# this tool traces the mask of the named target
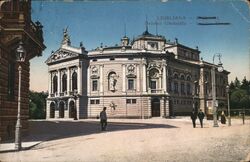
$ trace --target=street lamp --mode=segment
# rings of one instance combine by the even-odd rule
[[[196,84],[197,86],[198,81],[197,81],[192,82],[194,83],[193,90],[193,97],[192,95],[193,99],[192,97],[192,102],[193,112],[194,110],[196,114],[197,112],[197,110],[195,110],[195,104],[194,99],[197,94],[197,89]]]
[[[75,105],[74,103],[75,108],[74,115],[74,120],[78,120],[77,117],[77,109],[76,102],[78,95],[75,93],[74,92],[73,97],[75,101]]]
[[[228,126],[231,126],[231,122],[230,109],[230,95],[229,97],[230,89],[228,85],[226,87],[227,96],[228,104]]]
[[[23,46],[23,42],[21,41],[20,40],[18,48],[16,50],[16,60],[19,64],[18,69],[19,73],[19,77],[18,94],[18,109],[17,118],[15,134],[15,150],[19,151],[22,148],[21,143],[21,121],[20,117],[21,103],[21,75],[22,71],[21,62],[22,64],[25,60],[26,56],[26,51]]]
[[[217,53],[218,54],[214,54],[213,59],[213,64],[211,69],[212,85],[212,97],[213,103],[212,101],[213,113],[213,117],[214,125],[212,126],[217,127],[218,127],[217,116],[217,105],[215,105],[216,103],[216,88],[215,73],[215,68],[217,67],[218,72],[222,72],[224,70],[220,59],[221,58],[221,54]],[[216,65],[218,66],[214,65],[214,61],[215,57],[218,57],[219,61],[218,65]]]

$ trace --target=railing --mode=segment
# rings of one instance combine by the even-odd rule
[[[164,92],[164,90],[160,89],[149,89],[149,93],[154,94],[163,94]]]

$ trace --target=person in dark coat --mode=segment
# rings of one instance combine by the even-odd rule
[[[195,122],[197,118],[197,116],[194,110],[191,112],[191,117],[193,125],[193,129],[194,128],[196,127],[196,123]]]
[[[205,116],[206,115],[202,112],[201,108],[198,113],[198,117],[200,122],[201,128],[203,128],[203,120]]]
[[[221,116],[221,122],[222,124],[226,124],[226,118],[224,112],[225,111],[222,111]]]
[[[100,116],[101,130],[104,131],[106,130],[107,122],[107,116],[106,111],[106,107],[103,107],[103,111],[100,112]]]

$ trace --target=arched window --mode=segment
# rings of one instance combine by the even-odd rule
[[[72,91],[77,90],[77,74],[75,71],[72,75]]]
[[[63,74],[62,79],[62,92],[68,91],[67,90],[67,75],[65,74]]]
[[[57,76],[54,76],[53,79],[53,93],[57,93],[58,89],[58,81]]]
[[[184,75],[181,75],[180,79],[182,80],[186,80],[185,79]]]
[[[178,74],[176,72],[174,75],[174,79],[178,79]]]

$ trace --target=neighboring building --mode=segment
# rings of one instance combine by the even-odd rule
[[[64,35],[62,43],[61,48],[54,52],[52,51],[51,55],[46,62],[49,66],[49,91],[47,102],[47,118],[53,118],[57,117],[64,118],[73,118],[77,115],[79,117],[83,118],[83,116],[87,116],[87,101],[88,103],[87,96],[87,76],[88,62],[87,53],[82,45],[78,48],[70,46],[71,42],[66,29],[64,32]],[[77,106],[77,112],[75,108],[76,108]]]
[[[147,29],[144,33],[136,38],[130,43],[128,37],[124,36],[121,40],[121,45],[117,45],[112,47],[99,47],[94,50],[86,52],[83,47],[77,48],[70,46],[70,43],[65,43],[65,36],[61,48],[52,54],[46,62],[49,67],[49,96],[47,100],[47,118],[70,118],[74,116],[74,107],[76,100],[77,118],[96,118],[105,105],[107,108],[108,117],[146,118],[155,117],[168,117],[176,115],[185,115],[191,112],[193,108],[197,111],[200,107],[204,111],[208,112],[207,101],[211,101],[211,77],[210,72],[213,65],[200,59],[200,51],[180,44],[177,39],[173,42],[167,41],[164,36],[150,34]],[[216,76],[217,98],[221,104],[226,104],[226,97],[225,90],[228,80],[228,72],[225,70],[221,73],[216,72]],[[74,73],[78,78],[74,80]],[[78,95],[74,97],[73,92]],[[63,34],[67,35],[67,31]]]
[[[21,99],[21,119],[22,129],[23,133],[27,133],[28,129],[29,107],[29,77],[30,65],[29,60],[36,56],[40,56],[45,48],[43,41],[42,26],[39,22],[33,23],[31,20],[31,1],[29,0],[18,1],[0,1],[0,138],[5,139],[12,138],[14,134],[17,117],[17,113],[18,83],[18,64],[15,57],[17,47],[20,41],[24,42],[24,47],[27,53],[26,60],[22,65],[22,76]]]

